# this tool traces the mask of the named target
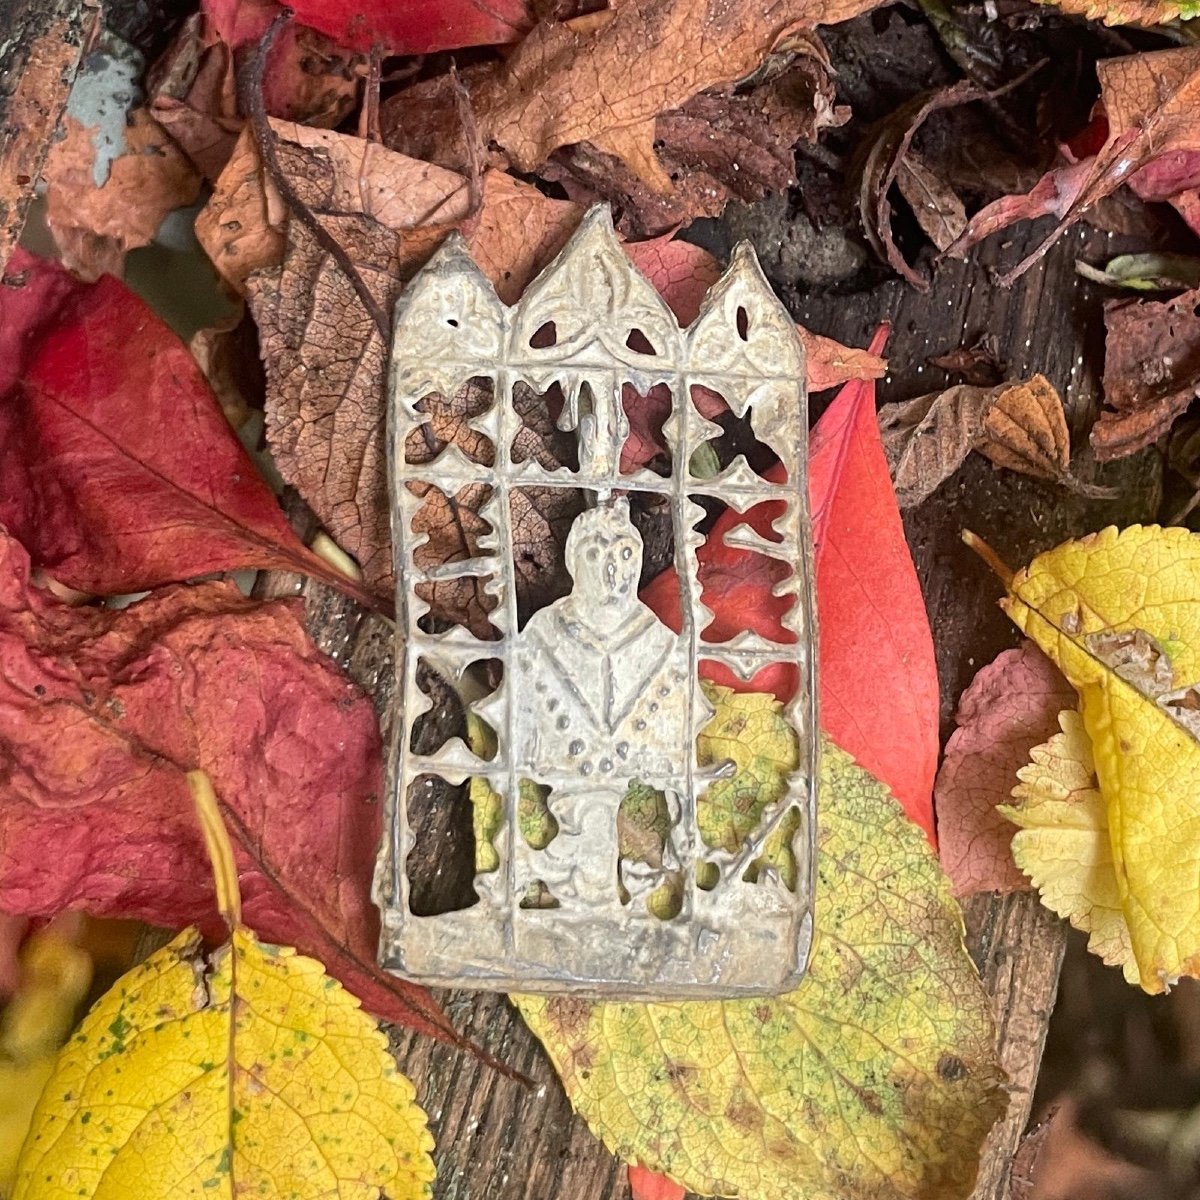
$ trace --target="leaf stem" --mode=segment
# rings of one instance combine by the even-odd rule
[[[998,577],[1007,589],[1011,589],[1015,573],[999,556],[987,542],[969,530],[963,530],[961,534],[962,541],[984,561]]]

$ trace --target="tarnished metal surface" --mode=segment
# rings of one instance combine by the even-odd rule
[[[811,939],[817,736],[813,599],[806,470],[807,425],[804,351],[793,324],[744,245],[686,331],[619,248],[606,209],[596,208],[515,307],[504,306],[455,234],[411,284],[397,306],[389,429],[398,615],[398,714],[375,896],[382,913],[381,962],[399,975],[429,983],[511,991],[562,991],[641,998],[713,997],[777,992],[795,986],[805,966]],[[698,681],[702,661],[721,663],[746,680],[773,662],[793,666],[799,685],[784,711],[799,740],[798,767],[738,851],[706,846],[696,821],[697,800],[732,764],[698,765],[695,741],[712,712]],[[457,911],[418,916],[409,911],[410,794],[430,777],[487,780],[504,811],[490,856],[496,868],[475,875],[476,903]],[[704,640],[711,613],[702,603],[695,559],[708,496],[741,511],[774,500],[774,541],[741,524],[725,542],[788,564],[776,594],[794,600],[782,619],[790,641],[778,644],[746,630],[724,643]],[[572,591],[518,625],[510,497],[527,487],[577,489],[587,500],[565,543]],[[430,704],[416,684],[421,660],[456,683],[478,674],[481,662],[499,663],[500,685],[472,705],[498,738],[495,757],[479,758],[456,737],[428,756],[413,752],[413,725]],[[452,494],[471,484],[491,489],[479,513],[491,526],[478,557],[421,569],[413,518],[423,503],[412,483]],[[628,498],[639,492],[664,497],[671,505],[682,614],[680,633],[670,630],[636,595],[643,544],[629,517]],[[495,449],[474,462],[453,445],[422,466],[405,462],[406,438],[430,419],[419,405],[429,395],[452,396],[468,379],[494,380],[494,401],[469,423]],[[692,403],[696,387],[716,391],[778,457],[783,474],[761,477],[739,456],[715,477],[693,475],[694,451],[721,433]],[[558,426],[577,435],[579,469],[512,460],[521,419],[511,400],[516,385],[562,395]],[[620,400],[625,383],[643,395],[660,384],[670,390],[670,476],[620,467],[629,426]],[[498,639],[486,641],[459,627],[430,633],[418,587],[466,576],[483,579]],[[621,860],[617,812],[631,788],[656,796],[667,827],[654,863]],[[799,814],[790,843],[796,886],[757,863],[770,836],[789,828],[788,813]],[[531,845],[518,821],[523,787],[542,804],[556,833]],[[676,902],[668,908],[652,903],[667,890]]]

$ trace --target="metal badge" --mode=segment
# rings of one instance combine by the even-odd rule
[[[456,233],[411,283],[397,306],[391,374],[389,446],[397,593],[398,714],[374,897],[382,912],[381,962],[398,975],[425,983],[510,991],[546,991],[657,999],[765,994],[790,989],[804,972],[811,940],[817,737],[813,593],[806,471],[807,423],[804,349],[794,325],[744,244],[687,330],[632,265],[615,238],[607,210],[597,206],[515,306],[503,305]],[[699,764],[696,738],[714,713],[699,680],[703,662],[719,663],[745,681],[773,663],[789,666],[798,684],[783,713],[797,735],[798,765],[737,851],[706,845],[696,813],[707,791],[732,774],[732,763]],[[411,802],[416,791],[437,777],[455,785],[485,779],[502,810],[469,906],[418,916],[410,910]],[[743,514],[769,503],[768,536],[743,523],[726,534],[724,542],[785,565],[776,588],[788,641],[776,643],[746,630],[725,641],[705,640],[712,612],[703,604],[696,557],[715,500]],[[528,489],[564,489],[581,498],[564,550],[571,591],[520,621],[512,507]],[[420,668],[458,684],[486,663],[491,686],[471,707],[495,735],[496,754],[483,758],[456,737],[429,754],[415,752],[415,726],[431,703],[417,682]],[[677,634],[638,598],[644,544],[630,516],[630,502],[669,505],[682,620]],[[446,496],[483,488],[479,517],[488,524],[476,556],[430,566],[414,524],[433,487]],[[451,444],[424,465],[405,461],[409,436],[430,421],[427,397],[452,397],[470,380],[491,380],[491,402],[468,419],[482,450],[471,455]],[[629,425],[621,400],[626,384],[642,395],[668,388],[670,470],[621,469]],[[776,470],[759,475],[741,454],[716,474],[698,469],[695,452],[724,432],[698,410],[697,398],[716,393],[778,459]],[[430,622],[429,589],[471,575],[491,599],[492,638]],[[667,830],[651,862],[622,859],[617,814],[633,790],[659,805]],[[532,398],[575,439],[578,463],[553,469],[515,450]],[[795,868],[785,873],[762,864],[763,848],[782,836]],[[550,839],[523,833],[522,807],[539,804]],[[677,891],[669,912],[651,902],[669,881]]]

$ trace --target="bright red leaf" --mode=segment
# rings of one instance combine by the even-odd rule
[[[14,539],[0,533],[0,911],[37,917],[80,908],[98,916],[131,917],[173,929],[193,922],[217,936],[225,934],[215,907],[211,872],[185,781],[186,770],[203,769],[213,781],[236,852],[246,921],[266,941],[293,945],[319,959],[379,1017],[460,1041],[428,992],[390,977],[375,965],[378,917],[368,895],[381,827],[382,756],[377,722],[371,704],[310,641],[298,601],[250,601],[224,582],[166,588],[122,611],[66,607],[29,584],[29,557]]]
[[[632,1200],[682,1200],[686,1193],[686,1189],[663,1175],[658,1174],[643,1166],[634,1164],[629,1166],[628,1173]]]
[[[873,381],[852,381],[841,390],[810,435],[809,484],[815,547],[821,725],[831,738],[892,790],[910,816],[934,839],[932,790],[938,755],[938,689],[933,644],[922,593],[905,537],[877,427]],[[763,505],[745,517],[730,510],[723,514],[698,553],[704,602],[715,612],[706,636],[722,641],[745,629],[779,640],[786,601],[770,594],[788,568],[775,560],[724,544],[724,535],[743,522],[769,538],[774,505]],[[784,699],[795,690],[794,672],[785,666],[767,668],[748,683],[710,663],[704,673],[713,681],[742,690],[770,691]],[[673,572],[665,572],[643,592],[643,597],[673,628],[680,628],[679,592]],[[868,352],[881,353],[887,328],[877,333]]]
[[[187,347],[123,284],[109,276],[92,285],[79,283],[59,266],[18,250],[10,259],[0,291],[0,522],[27,548],[36,564],[73,589],[100,594],[127,593],[205,574],[239,568],[281,569],[316,576],[370,604],[378,602],[300,543],[227,420]]]
[[[534,23],[526,0],[368,0],[292,0],[288,5],[298,22],[316,29],[344,47],[365,53],[378,44],[386,55],[416,55],[473,46],[506,43],[519,39]],[[203,0],[203,9],[223,40],[235,48],[258,40],[283,7],[268,0]]]

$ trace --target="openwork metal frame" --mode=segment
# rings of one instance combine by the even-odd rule
[[[515,306],[505,306],[455,233],[409,286],[396,308],[388,435],[397,590],[397,718],[375,892],[382,915],[381,961],[390,971],[425,983],[518,991],[562,991],[659,999],[775,993],[793,987],[804,971],[811,941],[818,728],[811,536],[807,500],[807,406],[804,350],[789,315],[771,291],[750,248],[742,244],[689,327],[683,330],[650,283],[634,270],[616,239],[607,210],[597,206]],[[513,694],[519,633],[509,494],[529,486],[580,489],[609,514],[591,523],[616,538],[627,524],[617,498],[640,491],[665,496],[672,508],[683,623],[677,644],[687,678],[683,745],[643,759],[637,780],[678,798],[674,848],[684,877],[682,907],[673,919],[659,919],[638,902],[609,906],[521,907],[539,858],[518,832],[518,787],[531,768],[520,756],[522,696]],[[696,799],[731,766],[699,767],[695,740],[711,711],[699,686],[699,665],[707,659],[747,679],[771,663],[791,664],[800,683],[784,711],[798,738],[798,767],[745,844],[734,853],[705,846],[696,821]],[[410,788],[431,775],[455,783],[485,777],[504,805],[496,871],[476,875],[477,904],[459,911],[420,917],[410,911],[406,861],[414,840],[407,813]],[[725,542],[786,562],[792,571],[775,591],[794,600],[782,621],[793,641],[779,644],[747,631],[721,644],[702,640],[712,614],[702,603],[695,551],[703,542],[701,497],[714,497],[741,513],[765,501],[781,501],[773,541],[740,524]],[[497,731],[498,754],[482,760],[457,738],[424,757],[411,750],[413,724],[431,705],[416,683],[422,658],[454,680],[473,662],[500,659],[503,682],[476,710]],[[413,520],[422,502],[407,483],[430,483],[449,495],[472,483],[492,489],[480,513],[492,526],[480,557],[419,570]],[[469,378],[494,380],[493,405],[470,424],[496,448],[491,466],[472,461],[452,445],[424,466],[405,463],[406,439],[430,418],[416,406],[432,392],[451,397]],[[713,478],[691,474],[693,451],[723,431],[696,410],[693,388],[717,392],[779,457],[785,482],[763,479],[740,457]],[[518,382],[544,394],[557,383],[564,401],[558,426],[578,435],[579,468],[547,470],[534,459],[513,463],[511,445],[522,424],[511,399]],[[664,431],[672,456],[671,476],[619,468],[628,426],[621,399],[625,383],[644,395],[660,383],[670,390],[672,409]],[[430,607],[417,596],[417,586],[465,576],[486,578],[500,640],[482,640],[461,627],[430,634],[418,624]],[[797,872],[793,890],[769,869],[750,882],[746,873],[792,809],[800,816],[790,844]],[[570,758],[542,763],[536,781],[567,792],[590,786]]]

